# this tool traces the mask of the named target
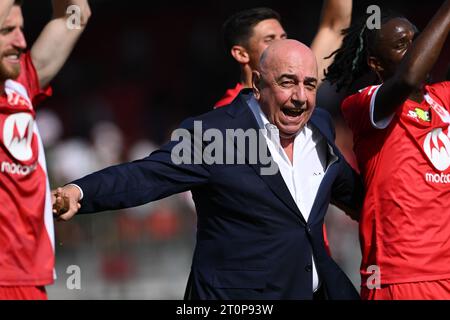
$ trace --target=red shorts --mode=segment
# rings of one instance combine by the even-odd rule
[[[47,294],[44,286],[0,286],[0,300],[47,300]]]
[[[382,285],[380,289],[369,289],[366,287],[362,287],[361,292],[361,299],[366,300],[450,300],[450,279],[442,280],[418,282]]]

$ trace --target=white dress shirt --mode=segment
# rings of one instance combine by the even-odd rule
[[[292,197],[297,205],[305,220],[307,222],[326,169],[327,165],[326,161],[328,144],[321,134],[317,132],[315,128],[308,124],[297,134],[294,141],[293,154],[293,163],[291,163],[280,142],[278,127],[270,123],[254,97],[251,95],[247,102],[257,121],[259,126],[262,130],[272,157],[278,166],[282,177],[288,188]],[[319,279],[313,256],[312,256],[313,278],[313,291],[316,291],[319,285]]]

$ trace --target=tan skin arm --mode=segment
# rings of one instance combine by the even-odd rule
[[[60,70],[68,58],[81,34],[84,30],[91,14],[90,8],[87,0],[53,0],[53,16],[51,20],[45,27],[31,49],[31,57],[39,78],[41,88],[45,88]],[[72,22],[72,12],[67,13],[67,8],[72,5],[78,6],[80,15],[80,20],[79,28],[68,28],[68,22]]]
[[[321,18],[318,30],[311,44],[311,48],[316,57],[318,64],[318,80],[319,78],[318,87],[321,83],[323,78],[325,77],[324,72],[334,60],[332,59],[324,59],[341,46],[343,38],[341,31],[349,27],[351,22],[352,8],[352,0],[325,0],[322,9]]]
[[[14,3],[14,0],[3,0],[1,1],[0,2],[0,26],[2,26],[10,11]]]

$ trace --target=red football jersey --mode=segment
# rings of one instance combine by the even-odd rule
[[[54,254],[54,239],[50,192],[44,155],[43,147],[35,121],[35,111],[33,105],[36,101],[51,93],[50,88],[44,92],[39,89],[39,81],[29,53],[21,56],[21,73],[17,80],[7,80],[4,85],[4,91],[0,97],[0,274],[0,286],[33,286],[46,285],[53,282]]]
[[[354,134],[354,149],[365,185],[366,193],[360,223],[360,237],[363,257],[361,267],[362,283],[363,287],[378,268],[381,284],[424,281],[450,278],[450,134],[449,130],[450,82],[444,82],[424,87],[428,97],[420,103],[409,100],[399,107],[386,129],[378,129],[373,126],[370,117],[370,109],[376,95],[378,86],[369,87],[344,100],[342,107],[343,115]]]
[[[232,89],[228,89],[225,94],[214,106],[214,108],[217,108],[225,106],[231,103],[239,94],[243,87],[241,84],[242,83],[237,83],[236,87]]]

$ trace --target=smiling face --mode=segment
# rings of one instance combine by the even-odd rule
[[[0,81],[3,82],[8,79],[16,79],[20,72],[20,56],[26,47],[26,42],[22,31],[23,27],[23,18],[20,6],[14,5],[11,10],[10,13],[0,28]]]
[[[315,56],[309,48],[300,42],[293,40],[282,40],[274,43],[264,52],[260,64],[259,71],[255,71],[253,75],[253,87],[255,96],[268,119],[270,123],[276,125],[279,130],[280,138],[285,139],[292,139],[304,126],[310,118],[314,109],[316,100],[317,74],[317,64]]]
[[[368,58],[368,63],[372,70],[376,72],[383,81],[393,76],[402,59],[411,45],[417,33],[417,28],[406,19],[404,18],[393,18],[383,24],[376,37],[374,51],[373,55]]]

